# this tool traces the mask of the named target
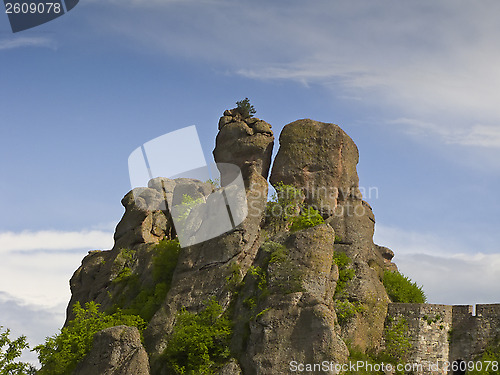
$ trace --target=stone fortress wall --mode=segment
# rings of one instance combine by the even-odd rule
[[[500,338],[500,304],[488,304],[476,305],[475,315],[473,306],[467,305],[411,304],[401,303],[393,303],[388,305],[388,324],[401,318],[405,319],[408,325],[411,347],[409,363],[438,364],[439,371],[417,371],[416,374],[451,374],[452,372],[447,372],[446,364],[457,360],[472,361],[490,345]]]

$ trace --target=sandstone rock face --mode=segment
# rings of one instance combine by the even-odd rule
[[[283,248],[272,254],[267,269],[267,286],[269,295],[258,304],[256,311],[261,311],[249,320],[249,338],[244,342],[235,341],[235,350],[243,353],[239,359],[245,374],[265,374],[290,373],[290,362],[305,363],[317,363],[323,361],[343,363],[347,360],[348,350],[340,336],[334,308],[333,294],[338,276],[337,266],[333,262],[333,251],[334,231],[329,225],[322,225],[292,234],[283,239]],[[244,308],[248,291],[244,291],[237,312],[238,316],[245,316]],[[265,253],[266,242],[261,250]],[[260,263],[261,269],[266,266]],[[236,334],[235,337],[245,337]]]
[[[164,237],[171,238],[175,237],[175,230],[170,213],[167,208],[171,208],[182,203],[183,196],[187,195],[194,199],[205,199],[213,192],[214,188],[212,184],[191,179],[181,178],[173,180],[165,178],[155,178],[149,181],[149,188],[137,188],[128,193],[121,201],[126,210],[123,218],[117,226],[114,237],[115,241],[115,248],[131,247],[144,243],[156,243]]]
[[[250,131],[243,133],[234,129],[259,123],[259,119],[242,119],[237,111],[227,111],[220,121],[221,127],[214,153],[216,163],[233,163],[241,168],[246,188],[247,210],[248,214],[245,220],[232,231],[202,243],[187,247],[182,252],[173,279],[171,288],[163,305],[153,318],[145,332],[147,350],[155,356],[159,355],[166,347],[177,314],[183,307],[191,311],[199,311],[208,299],[214,297],[224,308],[228,307],[232,297],[232,292],[227,286],[227,278],[231,276],[231,270],[237,267],[242,275],[246,274],[252,263],[261,244],[260,225],[263,219],[267,199],[268,185],[265,177],[270,167],[270,157],[274,138],[269,124],[266,128],[266,132]],[[156,361],[153,365],[154,371],[162,371],[162,365]],[[223,186],[225,174],[222,169],[221,174]],[[231,178],[226,178],[227,182],[231,182]],[[262,121],[261,128],[266,127]]]
[[[238,109],[225,111],[220,120],[214,156],[221,174],[222,188],[215,188],[212,184],[185,178],[178,179],[156,178],[149,181],[148,186],[132,190],[122,200],[125,212],[115,231],[115,245],[110,251],[91,251],[70,280],[72,294],[67,313],[67,321],[73,318],[71,308],[77,300],[83,305],[90,300],[99,303],[102,311],[111,311],[117,307],[128,309],[140,293],[150,293],[147,304],[157,297],[158,268],[155,262],[163,239],[174,239],[178,236],[174,223],[186,195],[198,203],[183,217],[184,229],[196,233],[212,233],[214,238],[181,248],[167,281],[162,286],[165,290],[147,318],[143,349],[134,328],[116,327],[97,333],[95,347],[80,365],[77,374],[167,374],[164,354],[180,311],[199,312],[209,299],[215,299],[235,325],[230,347],[234,357],[216,373],[223,375],[290,373],[290,363],[346,362],[348,355],[346,340],[363,349],[376,348],[380,342],[389,299],[381,282],[384,270],[394,268],[391,250],[373,244],[375,219],[370,206],[363,201],[359,190],[357,173],[358,151],[353,141],[336,125],[307,120],[299,120],[285,126],[280,137],[280,148],[272,169],[270,180],[275,186],[280,182],[298,187],[305,193],[305,204],[317,206],[325,220],[324,224],[291,233],[286,226],[272,232],[265,219],[270,165],[274,138],[270,125],[259,119],[242,116]],[[339,269],[334,261],[335,252],[345,252],[351,259],[355,276],[348,284],[342,298],[362,305],[365,309],[340,326],[337,312]],[[245,204],[246,219],[226,233],[216,233],[218,221],[205,209],[214,201],[231,200]],[[245,189],[242,197],[231,190],[235,172],[221,163],[233,164],[241,169]]]
[[[149,375],[150,373],[148,356],[140,340],[140,334],[136,327],[116,326],[101,331],[95,334],[93,346],[91,350],[78,366],[73,375],[144,375]]]
[[[375,248],[380,254],[384,260],[385,269],[389,271],[394,272],[398,271],[397,265],[392,262],[392,260],[394,256],[394,252],[390,249],[388,248],[383,246],[375,245]]]
[[[285,126],[280,136],[280,147],[271,172],[270,181],[275,187],[280,182],[300,188],[304,192],[306,203],[316,207],[334,230],[338,240],[335,249],[344,252],[352,259],[356,277],[349,283],[347,299],[352,302],[360,302],[367,308],[362,317],[359,313],[343,331],[343,337],[362,349],[366,349],[373,343],[379,342],[382,336],[387,307],[389,300],[381,281],[385,264],[381,253],[375,249],[373,241],[375,219],[370,206],[363,200],[359,190],[356,166],[358,162],[358,150],[351,138],[336,125],[306,119],[293,122]]]
[[[279,182],[301,188],[305,194],[307,203],[315,206],[322,212],[326,214],[332,214],[337,205],[337,200],[347,199],[349,196],[360,197],[356,167],[358,160],[358,149],[352,140],[341,128],[334,124],[323,123],[304,118],[291,123],[284,127],[280,136],[280,148],[273,164],[270,181],[274,186]]]
[[[226,110],[223,117],[219,119],[219,133],[216,140],[216,146],[213,152],[216,163],[229,163],[237,165],[242,171],[244,178],[248,179],[251,173],[255,173],[267,178],[269,171],[274,140],[273,133],[271,129],[271,125],[257,118],[251,117],[243,117],[237,108],[230,110]],[[225,185],[224,175],[222,184]]]
[[[190,179],[182,178],[173,180],[165,178],[156,178],[149,181],[147,188],[137,188],[126,194],[122,201],[125,212],[115,231],[114,237],[115,243],[111,251],[94,251],[84,258],[81,265],[75,272],[70,281],[72,296],[68,305],[66,322],[73,318],[72,307],[78,300],[83,306],[86,302],[94,301],[100,304],[102,310],[109,309],[114,303],[110,295],[120,293],[119,286],[112,282],[125,267],[131,268],[134,273],[140,276],[141,283],[144,287],[152,282],[150,273],[152,255],[149,250],[152,245],[156,244],[163,238],[171,239],[176,237],[175,228],[168,207],[172,207],[186,194],[195,199],[200,198],[204,199],[213,192],[214,188],[212,184]],[[123,250],[129,250],[134,252],[136,261],[133,265],[123,258]]]

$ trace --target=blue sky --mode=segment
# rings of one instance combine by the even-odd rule
[[[285,124],[302,117],[339,124],[360,147],[360,186],[379,191],[365,198],[372,205],[377,219],[375,242],[394,249],[401,270],[424,287],[431,303],[467,304],[500,302],[500,230],[498,186],[500,182],[500,25],[497,20],[500,4],[491,0],[467,4],[454,1],[329,1],[148,0],[83,0],[71,12],[45,25],[12,35],[6,15],[0,18],[0,192],[3,197],[0,218],[0,324],[28,335],[34,344],[57,332],[63,321],[65,305],[69,299],[68,280],[88,250],[111,248],[113,230],[123,212],[120,200],[129,189],[127,156],[143,143],[176,129],[196,124],[208,160],[213,149],[219,115],[241,98],[249,97],[257,110],[257,116],[271,123],[277,136]]]

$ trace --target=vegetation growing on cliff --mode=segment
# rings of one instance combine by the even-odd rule
[[[392,302],[401,303],[425,303],[427,299],[423,291],[422,287],[413,282],[408,278],[398,272],[384,271],[383,283]]]
[[[38,358],[43,368],[37,374],[44,375],[70,375],[76,367],[78,363],[90,350],[92,346],[94,334],[106,328],[120,325],[135,326],[142,332],[147,325],[139,316],[127,315],[119,311],[111,315],[107,315],[99,311],[99,305],[92,301],[87,303],[83,309],[78,301],[73,307],[73,311],[75,318],[62,328],[59,334],[47,338],[44,344],[37,346],[34,350],[38,352]]]
[[[324,218],[320,215],[319,211],[312,207],[302,207],[299,215],[291,219],[290,231],[293,232],[305,229],[324,223]]]
[[[206,304],[205,308],[197,313],[193,313],[189,312],[184,309],[179,313],[173,331],[163,355],[167,363],[168,369],[176,374],[211,374],[229,360],[230,356],[229,343],[232,333],[231,322],[223,313],[223,308],[219,305],[215,299],[211,299]]]
[[[164,239],[153,247],[154,254],[152,262],[153,266],[153,283],[148,286],[141,285],[137,274],[132,273],[131,269],[132,265],[124,267],[125,273],[123,269],[113,281],[119,288],[112,297],[114,307],[107,313],[112,313],[120,309],[127,314],[139,316],[147,322],[151,319],[164,300],[170,288],[173,274],[178,261],[180,250],[180,245],[178,240],[168,240]]]
[[[280,182],[275,187],[275,192],[266,206],[266,221],[275,233],[282,230],[289,230],[293,232],[305,229],[324,223],[324,220],[320,213],[314,207],[308,206],[303,203],[304,199],[304,193],[299,189],[291,185],[287,185]]]
[[[344,325],[350,321],[356,314],[366,311],[366,307],[361,303],[357,301],[348,301],[346,294],[346,288],[348,284],[355,276],[355,271],[350,266],[352,260],[344,253],[336,250],[333,255],[333,262],[337,265],[339,272],[339,276],[335,290],[335,309],[337,316],[340,325]]]
[[[349,267],[352,261],[344,252],[339,251],[335,251],[333,255],[333,262],[337,265],[339,272],[339,276],[336,287],[335,292],[337,298],[341,298],[345,297],[345,290],[349,282],[353,279],[355,275],[355,271]]]

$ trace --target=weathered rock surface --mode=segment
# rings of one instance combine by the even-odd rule
[[[322,225],[292,234],[283,239],[284,253],[271,255],[275,259],[267,265],[268,295],[257,307],[256,311],[260,311],[255,317],[250,319],[248,338],[243,342],[238,342],[239,338],[244,336],[235,335],[234,346],[237,352],[243,353],[239,359],[245,374],[267,374],[288,373],[290,369],[290,361],[301,363],[317,363],[323,361],[343,363],[347,360],[348,352],[346,345],[340,336],[334,307],[333,294],[338,276],[337,266],[333,263],[334,243],[334,232],[329,225]],[[237,315],[244,316],[244,302],[237,308]],[[242,300],[248,298],[244,290]],[[261,262],[259,267],[265,267]]]
[[[271,158],[274,141],[273,133],[271,129],[271,125],[264,121],[254,117],[243,117],[237,108],[230,110],[226,110],[223,117],[219,121],[219,132],[216,139],[216,147],[213,152],[216,163],[228,163],[237,165],[241,170],[245,179],[249,178],[250,174],[255,173],[259,174],[265,178],[267,177],[271,163]],[[222,185],[231,180],[223,176]]]
[[[83,306],[86,302],[93,301],[100,304],[103,311],[112,307],[113,303],[112,295],[116,295],[120,286],[112,283],[125,267],[129,267],[134,273],[138,275],[142,286],[145,287],[152,283],[151,270],[151,263],[152,255],[149,248],[164,238],[170,239],[175,238],[176,234],[173,222],[167,207],[173,206],[185,193],[195,198],[206,198],[214,189],[212,184],[190,179],[181,178],[173,180],[165,178],[156,178],[149,181],[149,188],[137,188],[127,193],[122,200],[122,204],[125,208],[125,213],[116,228],[114,237],[115,243],[112,250],[106,251],[92,251],[83,259],[82,264],[75,272],[70,281],[72,296],[68,305],[66,322],[73,318],[72,307],[78,300]],[[131,265],[122,255],[122,249],[128,249],[136,252],[135,261]]]
[[[316,206],[321,212],[330,215],[334,212],[338,200],[344,200],[351,196],[359,198],[361,197],[358,187],[358,179],[356,168],[358,161],[358,149],[350,137],[338,125],[318,122],[308,119],[301,119],[284,126],[280,136],[280,148],[273,164],[270,182],[274,186],[279,182],[301,188],[305,194],[307,203]]]
[[[234,181],[235,173],[220,163],[229,163],[240,167],[244,182],[247,217],[233,229],[214,238],[182,248],[167,292],[153,311],[144,334],[144,345],[151,369],[145,369],[144,350],[132,329],[117,327],[97,333],[95,347],[78,368],[78,375],[90,373],[109,374],[164,374],[168,371],[162,355],[168,343],[179,312],[183,309],[192,312],[200,311],[207,300],[214,298],[233,319],[234,326],[231,347],[234,358],[219,370],[218,375],[289,373],[290,362],[317,363],[322,361],[345,362],[348,355],[345,340],[362,349],[376,347],[380,342],[389,299],[381,282],[384,269],[394,269],[391,250],[373,244],[374,218],[370,205],[363,201],[359,189],[356,168],[358,153],[356,144],[336,125],[301,119],[286,126],[280,137],[280,149],[273,166],[270,179],[273,185],[282,182],[303,189],[306,203],[317,207],[325,219],[325,224],[291,233],[283,227],[276,233],[267,230],[264,216],[268,193],[267,177],[270,169],[274,137],[269,124],[256,118],[245,117],[236,109],[225,111],[219,122],[219,132],[213,153],[221,174],[222,187]],[[212,184],[186,178],[178,179],[154,178],[147,187],[134,189],[122,199],[126,211],[116,229],[113,250],[89,252],[71,279],[72,297],[68,307],[67,320],[72,319],[71,306],[78,301],[83,305],[90,300],[101,304],[102,312],[117,307],[127,308],[137,293],[155,287],[154,271],[155,245],[164,238],[173,240],[177,235],[174,224],[175,211],[185,195],[202,202],[189,212],[184,226],[194,233],[214,233],[217,223],[210,219],[205,208],[211,200],[232,197],[231,187],[218,191]],[[345,298],[352,303],[360,303],[367,309],[340,327],[336,312],[336,288],[340,272],[333,260],[335,250],[345,252],[351,259],[356,276],[348,285]],[[131,276],[134,282],[130,285],[116,281]],[[233,283],[229,282],[240,278],[244,281]]]
[[[390,249],[386,247],[383,246],[375,245],[375,248],[380,254],[384,260],[385,269],[392,272],[398,271],[397,265],[392,262],[392,260],[394,256],[394,252]]]
[[[183,249],[173,279],[172,286],[163,305],[153,318],[145,332],[147,350],[155,356],[159,355],[165,348],[177,314],[183,307],[191,311],[199,311],[208,299],[214,297],[224,308],[228,308],[233,292],[227,288],[227,278],[231,276],[232,270],[236,264],[242,274],[246,274],[261,244],[260,233],[260,224],[263,219],[267,198],[268,184],[265,176],[270,168],[270,155],[274,138],[269,126],[267,132],[247,131],[243,134],[240,128],[258,123],[259,119],[242,119],[237,112],[226,111],[220,122],[229,121],[223,125],[218,137],[214,155],[216,163],[233,163],[241,168],[245,184],[248,215],[245,220],[232,231],[223,235]],[[162,365],[158,362],[153,365],[155,371],[161,371]],[[225,175],[222,169],[221,174],[222,184],[225,185]],[[233,113],[231,122],[227,115]],[[231,178],[227,178],[226,182],[231,182]]]
[[[356,167],[358,160],[358,150],[351,138],[337,125],[305,119],[293,122],[285,126],[280,136],[280,148],[273,165],[270,180],[274,186],[281,182],[301,189],[304,193],[306,202],[316,207],[334,229],[338,240],[335,249],[344,252],[352,259],[356,277],[349,283],[347,299],[352,302],[361,302],[366,308],[364,315],[358,314],[343,331],[343,337],[355,346],[365,349],[381,340],[386,312],[389,299],[381,281],[385,263],[380,251],[376,251],[373,241],[375,219],[369,204],[363,201],[359,188]]]
[[[141,343],[139,332],[136,327],[116,326],[101,331],[95,334],[94,339],[93,346],[91,350],[78,366],[72,375],[149,375],[150,371],[148,355]]]

